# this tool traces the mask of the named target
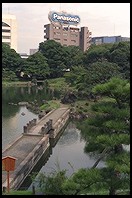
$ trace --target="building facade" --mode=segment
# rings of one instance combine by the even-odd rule
[[[7,14],[6,15],[2,15],[2,41],[3,43],[7,43],[10,47],[11,48],[15,50],[17,53],[17,23],[15,15]]]
[[[32,55],[36,53],[37,51],[38,53],[38,49],[30,49],[30,55]]]
[[[57,13],[51,12],[49,18],[51,22],[52,23],[44,25],[44,38],[47,40],[54,40],[64,46],[78,46],[83,50],[81,51],[86,51],[89,47],[90,46],[90,42],[91,36],[90,38],[91,33],[88,29],[88,27],[78,27],[79,20],[80,20],[79,16],[69,15],[65,13]],[[55,18],[55,22],[54,20]]]
[[[109,43],[114,43],[124,41],[130,41],[130,38],[126,37],[116,36],[102,36],[100,37],[92,37],[91,42],[91,44],[100,45],[98,44]]]

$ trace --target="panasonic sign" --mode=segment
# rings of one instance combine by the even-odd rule
[[[76,15],[74,15],[63,13],[54,12],[50,12],[49,15],[49,19],[51,22],[55,22],[56,23],[57,22],[62,24],[77,25],[80,23],[80,17]]]

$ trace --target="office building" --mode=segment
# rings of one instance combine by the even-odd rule
[[[2,41],[3,43],[7,43],[10,47],[10,48],[14,49],[17,53],[17,23],[15,15],[7,14],[3,15],[5,14],[2,14]]]
[[[92,37],[91,42],[91,44],[100,45],[98,44],[109,43],[114,43],[124,41],[130,41],[130,38],[126,37],[116,36],[102,36],[100,37]]]
[[[81,51],[85,51],[89,48],[90,44],[90,42],[91,36],[90,38],[91,33],[88,29],[88,27],[81,27],[81,29],[78,25],[80,22],[80,17],[76,15],[67,14],[66,12],[60,12],[62,13],[54,12],[50,12],[49,15],[49,19],[51,23],[49,24],[44,25],[44,34],[45,32],[44,38],[47,40],[54,40],[64,46],[78,46],[83,50]]]

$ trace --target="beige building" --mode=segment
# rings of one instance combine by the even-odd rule
[[[30,49],[30,55],[32,55],[36,53],[37,51],[38,53],[38,49]]]
[[[17,52],[17,23],[15,15],[9,14],[2,14],[2,42],[9,44],[9,46]]]
[[[66,46],[70,46],[70,45],[74,46],[78,46],[83,50],[81,51],[86,51],[89,47],[90,46],[91,36],[90,38],[91,33],[88,29],[88,27],[81,27],[81,29],[78,25],[80,22],[80,17],[77,15],[69,14],[66,12],[60,12],[50,11],[48,17],[51,23],[49,24],[44,25],[44,34],[45,32],[44,38],[47,40],[54,40],[60,43],[61,45]]]
[[[68,46],[72,45],[75,46],[81,46],[79,47],[83,50],[81,51],[85,51],[89,48],[90,44],[91,36],[90,38],[91,33],[88,29],[88,27],[80,27],[82,28],[77,27],[65,26],[57,24],[57,25],[51,23],[51,24],[44,25],[45,30],[44,31],[45,35],[44,36],[45,39],[50,40],[54,40],[60,43],[64,46]]]

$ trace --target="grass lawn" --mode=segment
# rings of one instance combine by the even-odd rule
[[[20,190],[16,191],[12,191],[12,190],[8,193],[3,193],[3,195],[32,195],[32,191],[28,191],[27,189],[27,191],[25,190],[18,191]]]
[[[52,101],[48,101],[45,105],[44,103],[40,108],[42,110],[55,109],[59,108],[60,106],[60,102],[57,100],[50,100]]]

